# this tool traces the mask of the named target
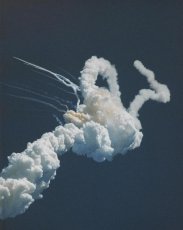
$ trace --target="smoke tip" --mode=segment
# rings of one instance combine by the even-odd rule
[[[138,68],[143,66],[142,62],[138,60],[135,60],[133,64],[135,68]]]

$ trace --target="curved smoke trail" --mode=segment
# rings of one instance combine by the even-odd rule
[[[28,143],[27,148],[21,153],[13,153],[8,157],[9,165],[3,169],[0,175],[0,219],[12,217],[25,212],[35,199],[41,198],[43,190],[49,187],[50,181],[55,177],[57,168],[61,165],[57,156],[66,152],[70,149],[78,155],[85,155],[99,162],[112,159],[118,153],[124,154],[129,150],[140,146],[143,135],[141,131],[141,124],[138,118],[138,112],[144,102],[150,99],[165,103],[170,100],[170,93],[166,85],[161,84],[156,81],[153,72],[145,68],[141,62],[135,61],[134,65],[138,69],[140,73],[146,77],[152,90],[143,88],[131,103],[128,110],[125,109],[121,101],[116,69],[106,60],[102,58],[93,57],[86,61],[84,68],[81,74],[79,87],[64,77],[46,69],[19,59],[25,63],[46,72],[49,72],[65,85],[69,85],[77,95],[77,91],[81,90],[83,97],[83,104],[79,104],[79,98],[76,111],[70,110],[65,113],[64,117],[66,124],[63,126],[59,126],[52,132],[46,133],[39,139],[32,143]],[[99,74],[106,79],[109,85],[109,90],[95,85],[95,83]]]

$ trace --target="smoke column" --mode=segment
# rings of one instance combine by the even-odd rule
[[[84,155],[98,162],[102,162],[106,160],[111,161],[116,154],[124,154],[129,150],[133,149],[140,146],[143,135],[141,131],[141,124],[138,118],[138,111],[146,101],[150,99],[165,103],[170,100],[170,93],[166,85],[161,84],[156,81],[153,72],[145,68],[140,61],[135,61],[134,65],[140,73],[146,77],[150,85],[151,89],[142,89],[131,103],[129,109],[126,109],[121,102],[119,87],[117,80],[117,72],[114,66],[107,60],[93,56],[91,59],[87,60],[81,73],[80,82],[80,86],[77,86],[68,79],[58,74],[44,68],[25,61],[19,58],[19,60],[32,67],[53,75],[59,81],[63,84],[72,88],[78,99],[77,107],[76,111],[70,109],[63,115],[65,120],[65,125],[56,127],[53,132],[46,133],[39,139],[32,143],[28,143],[26,149],[20,153],[12,153],[8,158],[9,163],[7,167],[3,169],[0,175],[0,219],[4,219],[10,217],[14,217],[19,214],[24,213],[35,200],[41,198],[43,190],[49,187],[50,181],[56,176],[56,171],[60,165],[59,156],[70,150],[78,155]],[[98,76],[99,75],[108,81],[109,89],[99,87],[95,84]],[[81,91],[83,98],[83,103],[81,104],[78,96],[77,91]]]

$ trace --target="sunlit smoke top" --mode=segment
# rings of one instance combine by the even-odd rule
[[[67,78],[59,74],[53,72],[47,69],[18,58],[17,59],[30,66],[53,76],[62,84],[72,89],[77,99],[77,105],[76,110],[67,110],[63,116],[65,120],[65,125],[60,125],[52,132],[46,133],[39,139],[32,143],[28,143],[26,149],[20,153],[12,153],[8,158],[9,163],[7,167],[3,169],[0,175],[0,218],[4,219],[8,217],[12,217],[25,212],[35,199],[41,198],[43,190],[49,187],[50,181],[55,177],[57,168],[60,166],[59,156],[70,150],[78,155],[84,155],[98,162],[102,162],[106,160],[111,161],[116,154],[124,154],[129,150],[133,149],[140,146],[143,135],[141,131],[141,125],[138,112],[144,103],[149,99],[165,103],[170,100],[170,93],[167,86],[158,82],[155,78],[154,73],[146,68],[140,61],[135,61],[134,66],[140,73],[146,77],[151,89],[142,89],[130,104],[130,108],[126,109],[121,102],[121,95],[117,78],[117,72],[114,66],[107,60],[94,56],[86,61],[80,77],[80,87]],[[96,80],[99,75],[106,79],[110,89],[96,86]],[[82,105],[77,91],[81,91],[83,99]]]

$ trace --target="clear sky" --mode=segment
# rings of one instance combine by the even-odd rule
[[[117,156],[113,161],[99,164],[89,159],[75,155],[70,152],[61,158],[61,166],[57,172],[56,179],[51,182],[50,188],[43,193],[44,198],[34,203],[25,214],[0,222],[0,230],[31,230],[35,229],[44,230],[57,229],[70,230],[152,230],[183,230],[183,183],[182,124],[182,82],[183,70],[182,66],[183,54],[183,1],[179,0],[139,1],[132,0],[110,1],[39,0],[35,1],[31,0],[3,0],[0,8],[2,16],[1,25],[1,81],[11,83],[29,86],[46,91],[52,96],[54,92],[60,97],[71,99],[71,97],[57,89],[42,76],[17,61],[11,58],[15,56],[64,74],[62,68],[78,77],[86,59],[94,55],[108,59],[115,65],[119,73],[119,81],[123,103],[127,107],[140,88],[149,88],[146,81],[133,67],[133,60],[138,59],[155,72],[158,81],[169,86],[171,93],[171,103],[165,104],[149,101],[140,112],[140,119],[142,123],[144,136],[141,147],[130,152],[124,156]],[[27,142],[34,141],[45,132],[53,130],[58,124],[52,116],[52,110],[27,101],[21,101],[7,96],[7,90],[4,86],[1,91],[1,158],[0,163],[1,169],[7,164],[6,157],[13,152],[20,152],[25,149]]]

